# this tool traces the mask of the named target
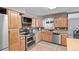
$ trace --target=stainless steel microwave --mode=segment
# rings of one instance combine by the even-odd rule
[[[32,18],[22,17],[22,23],[25,24],[32,23]]]

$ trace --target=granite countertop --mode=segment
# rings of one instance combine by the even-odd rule
[[[61,33],[59,34],[64,33],[68,33],[68,31],[66,30],[54,30],[53,33]]]
[[[66,30],[57,30],[49,31],[45,30],[40,32],[47,32],[58,33],[62,34],[63,33],[68,33],[68,31]]]

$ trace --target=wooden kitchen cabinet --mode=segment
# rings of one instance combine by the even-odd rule
[[[36,20],[36,27],[39,27],[39,20]]]
[[[20,42],[19,35],[19,31],[17,30],[9,30],[9,50],[12,51],[19,51],[20,49]]]
[[[36,27],[44,27],[43,24],[43,20],[36,20]]]
[[[46,32],[41,32],[40,34],[41,38],[41,41],[46,41],[45,38],[46,40],[45,33]]]
[[[66,34],[61,34],[61,43],[62,45],[67,46],[67,39],[68,35]]]
[[[53,41],[52,36],[53,34],[49,32],[41,32],[40,35],[41,39],[39,40],[43,41],[52,42]]]
[[[47,31],[43,37],[45,37],[42,39],[48,42],[52,42],[53,41],[52,38],[52,33],[48,32]]]
[[[60,22],[62,23],[61,27],[68,27],[68,20],[66,16],[63,16],[62,19],[64,19]]]
[[[8,33],[9,40],[9,44],[8,42],[9,46],[9,50],[12,51],[20,51],[20,40],[19,31],[22,26],[21,23],[21,15],[19,15],[19,13],[15,11],[11,10],[7,10],[8,18],[8,26],[9,32],[8,30],[9,34]]]
[[[54,24],[56,28],[63,28],[61,27],[66,28],[68,27],[68,23],[67,16],[58,16],[60,17],[55,17],[54,20]]]
[[[32,27],[36,27],[36,19],[34,18],[32,18]]]
[[[54,23],[55,27],[60,27],[61,26],[60,19],[57,17],[54,18]]]
[[[35,35],[36,43],[37,43],[41,41],[42,41],[42,33],[38,33]]]
[[[9,25],[9,29],[18,28],[19,28],[19,17],[20,19],[19,13],[14,11],[8,10],[8,15],[9,21],[8,19],[9,23],[8,21]]]
[[[43,20],[38,20],[38,26],[40,27],[44,27],[43,24]]]
[[[34,18],[32,18],[32,27],[44,27],[43,24],[44,21],[42,20],[38,20]]]

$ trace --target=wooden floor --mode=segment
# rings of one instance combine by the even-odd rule
[[[31,51],[66,51],[68,49],[66,47],[54,44],[53,44],[46,42],[42,41],[40,42],[37,44],[35,44],[37,45],[30,50]]]

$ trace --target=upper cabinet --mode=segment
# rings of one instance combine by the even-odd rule
[[[22,25],[20,24],[21,22],[20,23],[21,17],[18,12],[13,12],[15,11],[8,10],[8,14],[9,22],[9,29],[18,28],[20,28],[18,27]]]
[[[34,18],[32,20],[32,27],[44,27],[43,24],[43,20],[38,20]]]
[[[43,24],[43,20],[36,20],[36,27],[44,27]]]
[[[54,24],[56,28],[63,28],[61,27],[66,28],[68,27],[68,20],[67,16],[57,16],[59,17],[55,17],[54,20]]]
[[[63,15],[62,20],[63,18],[62,23],[62,27],[68,27],[68,19],[65,15],[64,17]]]
[[[56,15],[53,17],[52,18],[48,18],[36,19],[33,18],[32,21],[32,27],[44,27],[49,29],[60,28],[67,28],[68,26],[68,17],[66,13],[66,15],[62,14],[63,15],[59,14],[61,15]]]
[[[38,25],[39,27],[43,27],[43,20],[38,20]]]
[[[32,27],[36,27],[36,19],[34,18],[32,18]]]

